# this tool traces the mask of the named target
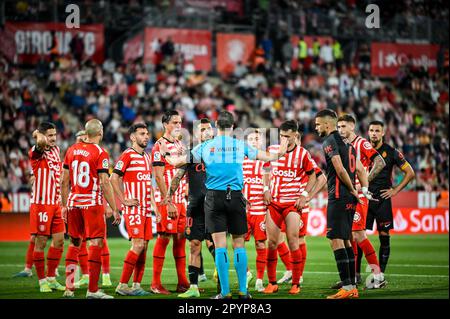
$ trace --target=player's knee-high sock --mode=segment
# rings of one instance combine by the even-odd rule
[[[390,236],[380,235],[379,237],[380,241],[379,256],[379,260],[381,272],[383,273],[385,272],[388,261],[390,254]]]
[[[202,275],[204,274],[204,270],[203,257],[201,252],[200,254],[200,263],[199,274]]]
[[[87,275],[89,273],[88,268],[88,258],[87,245],[86,241],[83,241],[81,246],[79,252],[78,258],[81,271],[81,272],[83,275]]]
[[[63,251],[63,249],[58,249],[54,247],[50,246],[50,247],[47,253],[47,277],[55,277],[55,272],[57,267],[58,267]]]
[[[215,260],[215,246],[213,243],[212,245],[208,247],[208,249],[214,260]]]
[[[351,242],[353,251],[354,258],[355,260],[354,264],[355,274],[357,271],[356,272],[357,265],[358,249],[358,244],[355,239],[354,241]]]
[[[110,253],[106,238],[105,240],[104,238],[103,241],[103,245],[101,255],[102,269],[102,273],[105,274],[109,274],[110,272]]]
[[[169,238],[158,237],[155,244],[153,252],[153,274],[152,285],[155,286],[161,285],[161,275],[165,257],[166,249],[169,242]]]
[[[356,273],[359,274],[361,273],[361,265],[363,252],[360,246],[358,244],[358,255],[356,257]]]
[[[35,267],[37,275],[39,280],[45,279],[45,258],[43,250],[42,252],[34,251],[33,254],[33,263]]]
[[[300,274],[302,257],[302,253],[301,249],[298,248],[297,250],[293,251],[290,252],[291,261],[292,267],[292,284],[295,285],[299,285],[300,278]]]
[[[276,270],[278,258],[277,253],[278,255],[277,249],[268,249],[267,252],[267,272],[269,283],[274,284],[278,283],[277,282],[276,275]]]
[[[302,245],[301,243],[299,247],[302,253],[302,259],[300,269],[300,277],[304,275],[303,274],[306,262],[307,254],[307,250],[306,243],[303,243]]]
[[[178,279],[178,285],[185,286],[185,287],[190,285],[189,284],[186,274],[186,257],[185,248],[186,238],[180,238],[182,239],[174,238],[173,245],[173,255],[175,260]]]
[[[134,283],[141,283],[144,274],[146,261],[146,250],[143,250],[139,256],[139,258],[138,258],[134,269],[133,282]]]
[[[378,274],[380,271],[380,267],[378,259],[375,251],[369,239],[366,239],[359,243],[359,246],[364,253],[365,256],[367,261],[374,273],[374,274]]]
[[[292,270],[292,265],[290,261],[290,252],[288,247],[285,242],[282,243],[277,246],[278,253],[281,259],[285,266],[286,270]]]
[[[88,254],[89,276],[90,280],[89,281],[89,289],[88,287],[89,292],[97,292],[98,290],[98,282],[101,269],[101,252],[102,248],[98,246],[92,245],[90,245],[89,248]]]
[[[248,260],[245,248],[243,247],[239,247],[234,250],[234,264],[238,279],[239,285],[239,291],[244,294],[247,294],[247,288],[246,286],[247,276]]]
[[[78,257],[80,252],[80,248],[70,245],[69,246],[66,255],[65,261],[66,273],[66,288],[70,290],[74,290],[75,289],[74,285],[75,275],[77,267],[78,261]]]
[[[138,254],[131,250],[129,250],[124,260],[124,264],[121,276],[120,283],[124,284],[128,284],[130,278],[137,263],[139,256]]]
[[[349,288],[350,285],[351,287],[351,277],[350,273],[349,260],[347,254],[347,252],[345,248],[341,248],[334,251],[334,254],[339,274],[341,281],[343,282],[343,286]]]
[[[229,262],[227,250],[226,248],[216,248],[215,251],[216,256],[215,261],[216,266],[218,273],[219,278],[221,285],[221,292],[223,296],[230,294],[229,279],[228,273],[229,269]]]
[[[354,248],[352,247],[347,247],[346,250],[347,255],[348,259],[350,276],[351,282],[352,285],[356,285],[355,266],[355,261]]]
[[[264,249],[256,249],[256,263],[257,275],[257,279],[263,279],[264,277],[264,273],[267,262],[267,249],[263,248]]]
[[[31,240],[30,240],[26,255],[26,261],[25,266],[27,269],[31,269],[33,265],[33,254],[35,246],[35,242]]]
[[[193,285],[197,286],[198,284],[198,277],[200,273],[200,268],[195,266],[190,265],[188,266],[189,278],[190,284]]]

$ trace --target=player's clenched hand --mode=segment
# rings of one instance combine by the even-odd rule
[[[161,221],[161,215],[158,209],[155,209],[154,214],[155,212],[155,219],[156,223],[160,223]]]
[[[355,196],[358,202],[363,205],[364,203],[359,196],[358,191],[357,193],[356,189],[353,188],[353,190],[351,192],[352,195]]]
[[[265,191],[264,194],[264,203],[265,205],[269,205],[271,203],[272,199],[272,197],[270,191]]]
[[[298,211],[301,211],[306,204],[307,202],[307,197],[303,196],[300,196],[296,201],[294,205],[295,209],[296,207]]]
[[[62,218],[65,223],[67,223],[67,218],[68,208],[65,206],[61,208],[61,212]]]
[[[114,221],[111,223],[116,226],[120,224],[121,220],[121,215],[119,211],[118,210],[114,211],[113,212]]]
[[[362,187],[362,189],[361,189],[364,196],[369,200],[374,201],[378,201],[378,199],[374,198],[372,193],[369,191],[367,187]]]
[[[392,197],[396,195],[397,193],[397,191],[393,188],[389,188],[391,189],[387,189],[381,190],[381,196],[383,199],[387,199]]]
[[[113,214],[112,208],[109,206],[107,206],[105,212],[105,214],[106,218],[110,218]]]
[[[171,203],[169,203],[167,207],[168,215],[168,217],[172,218],[176,218],[177,216],[177,209],[175,205]]]
[[[130,199],[125,199],[123,203],[126,206],[138,206],[139,204],[139,203],[138,199],[134,198],[128,198]]]

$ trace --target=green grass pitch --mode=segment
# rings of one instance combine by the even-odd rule
[[[386,273],[388,285],[385,289],[364,291],[360,289],[360,298],[369,299],[392,299],[401,298],[412,299],[417,298],[438,299],[449,298],[449,235],[408,236],[392,235],[391,240],[391,255]],[[254,291],[254,285],[255,279],[249,284],[250,292],[255,299],[273,298],[296,299],[322,299],[334,292],[328,287],[338,280],[338,276],[332,253],[326,238],[322,237],[307,237],[308,254],[301,294],[294,296],[288,295],[289,285],[281,285],[278,294],[266,295]],[[0,247],[0,299],[57,299],[62,297],[62,292],[40,293],[34,269],[32,278],[12,278],[13,274],[23,269],[24,257],[28,242],[1,242]],[[130,243],[124,239],[110,239],[109,244],[111,255],[111,276],[114,286],[104,289],[107,293],[114,294],[114,290],[119,280],[125,254],[129,247]],[[213,275],[214,267],[213,260],[207,249],[203,245],[204,266],[209,280],[199,284],[205,291],[201,298],[208,298],[214,295],[216,291]],[[166,260],[162,275],[163,286],[172,291],[176,289],[177,280],[171,245],[169,245],[166,254]],[[145,289],[149,289],[152,273],[152,252],[154,240],[150,241],[146,270],[142,284]],[[249,266],[255,278],[255,252],[253,240],[246,245],[249,259]],[[237,281],[233,265],[231,261],[230,266],[230,281],[233,294],[237,292]],[[138,299],[178,298],[174,291],[170,296],[153,295],[146,297],[133,297]],[[86,288],[76,290],[76,297],[85,298]],[[379,242],[376,236],[369,237],[378,253]],[[278,265],[278,277],[282,276],[285,269],[280,259]],[[60,275],[64,270],[64,258],[59,267]],[[64,275],[57,279],[63,284]],[[366,263],[364,259],[362,269],[366,268]],[[185,250],[188,257],[188,243]],[[363,274],[363,280],[368,274],[367,272]],[[132,298],[117,296],[115,298]],[[231,260],[233,254],[229,253]]]

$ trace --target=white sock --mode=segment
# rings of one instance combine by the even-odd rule
[[[132,287],[135,289],[140,288],[141,287],[140,283],[134,282]]]
[[[44,279],[40,279],[39,282],[40,285],[48,281],[47,280],[45,277]]]
[[[109,273],[103,273],[103,276],[109,276]]]
[[[198,289],[198,285],[192,284],[191,283],[190,288],[193,288]]]
[[[47,281],[54,281],[55,279],[55,277],[47,277]]]
[[[343,286],[343,290],[344,289],[347,291],[349,291],[353,289],[353,285],[350,284],[350,285]]]

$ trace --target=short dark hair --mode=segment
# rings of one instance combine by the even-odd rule
[[[299,131],[298,124],[295,120],[288,120],[284,122],[280,125],[280,130],[283,131],[288,131],[290,130],[294,132],[298,132]]]
[[[144,123],[136,123],[132,125],[131,125],[128,131],[129,134],[135,133],[137,130],[141,128],[146,129],[148,130],[147,125]]]
[[[369,124],[369,128],[371,125],[378,125],[384,128],[384,124],[383,122],[378,120],[373,120],[375,121],[371,121]]]
[[[178,111],[174,110],[167,110],[163,115],[162,119],[162,123],[169,123],[172,117],[175,116],[179,115]]]
[[[50,122],[41,122],[38,127],[38,131],[43,134],[45,134],[47,130],[52,129],[56,129],[56,125]]]
[[[337,119],[337,116],[336,112],[330,109],[325,109],[320,111],[316,114],[316,118],[330,117],[334,119]]]
[[[341,121],[350,122],[354,124],[356,124],[356,120],[355,119],[352,115],[348,114],[345,114],[343,115],[338,118],[338,122]]]
[[[200,120],[200,124],[210,124],[211,123],[209,119],[207,118],[201,118]]]
[[[232,128],[234,124],[234,119],[233,114],[227,111],[221,111],[219,115],[217,120],[217,124],[218,128],[224,130],[222,129]]]

